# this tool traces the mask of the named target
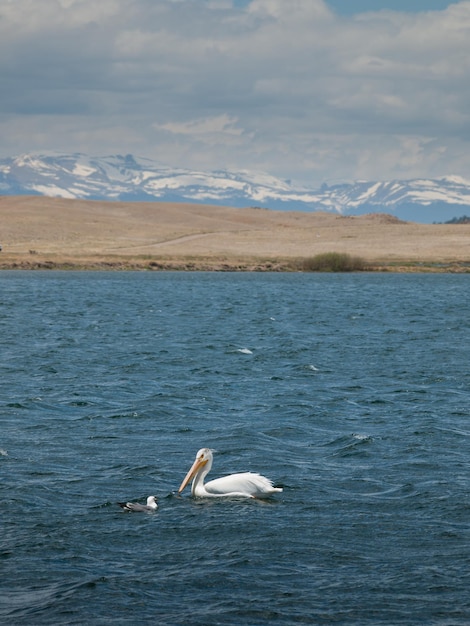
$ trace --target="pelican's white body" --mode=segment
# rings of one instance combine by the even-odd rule
[[[179,488],[179,492],[183,491],[187,484],[192,480],[191,492],[194,497],[235,497],[266,498],[278,492],[282,492],[282,488],[274,487],[272,481],[265,477],[257,473],[246,472],[233,474],[204,483],[204,479],[209,472],[212,466],[213,458],[212,451],[208,448],[202,448],[197,452],[196,459]]]

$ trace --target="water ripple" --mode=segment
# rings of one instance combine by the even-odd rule
[[[0,615],[15,624],[129,624],[137,621],[187,625],[290,624],[468,624],[470,620],[468,455],[470,382],[468,363],[470,290],[467,276],[250,274],[1,272],[0,322],[4,341],[0,381],[2,504]],[[215,449],[213,477],[240,471],[260,471],[285,490],[270,500],[197,500],[176,491],[201,446]],[[116,503],[156,495],[160,506],[154,515],[124,514]]]

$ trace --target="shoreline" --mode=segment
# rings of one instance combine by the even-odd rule
[[[78,258],[59,255],[42,255],[8,254],[0,253],[0,271],[118,271],[142,271],[233,272],[262,272],[309,273],[322,271],[303,268],[305,258],[266,259],[260,258],[214,258],[210,257],[190,258],[181,257],[161,258],[135,258],[124,256],[94,256]],[[419,261],[411,259],[402,259],[394,261],[368,261],[363,269],[342,270],[346,272],[407,273],[470,273],[470,261],[437,261],[433,260]],[[323,273],[331,271],[325,269]]]

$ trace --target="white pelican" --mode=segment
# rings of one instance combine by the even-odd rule
[[[158,507],[155,496],[149,496],[147,499],[147,504],[143,505],[138,503],[126,502],[118,502],[118,505],[126,511],[131,512],[150,512],[155,511]]]
[[[265,477],[257,473],[246,472],[233,474],[204,483],[204,478],[209,472],[212,466],[213,458],[212,451],[208,448],[203,448],[198,451],[194,462],[183,481],[178,491],[180,494],[192,479],[191,495],[197,497],[219,497],[224,496],[235,497],[266,498],[277,492],[282,492],[282,488],[274,487],[272,481]]]

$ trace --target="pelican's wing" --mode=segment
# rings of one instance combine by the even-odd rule
[[[215,479],[208,482],[204,486],[209,495],[228,495],[250,497],[264,497],[283,490],[273,486],[272,481],[261,475],[256,473],[247,472],[228,475],[221,478]]]

